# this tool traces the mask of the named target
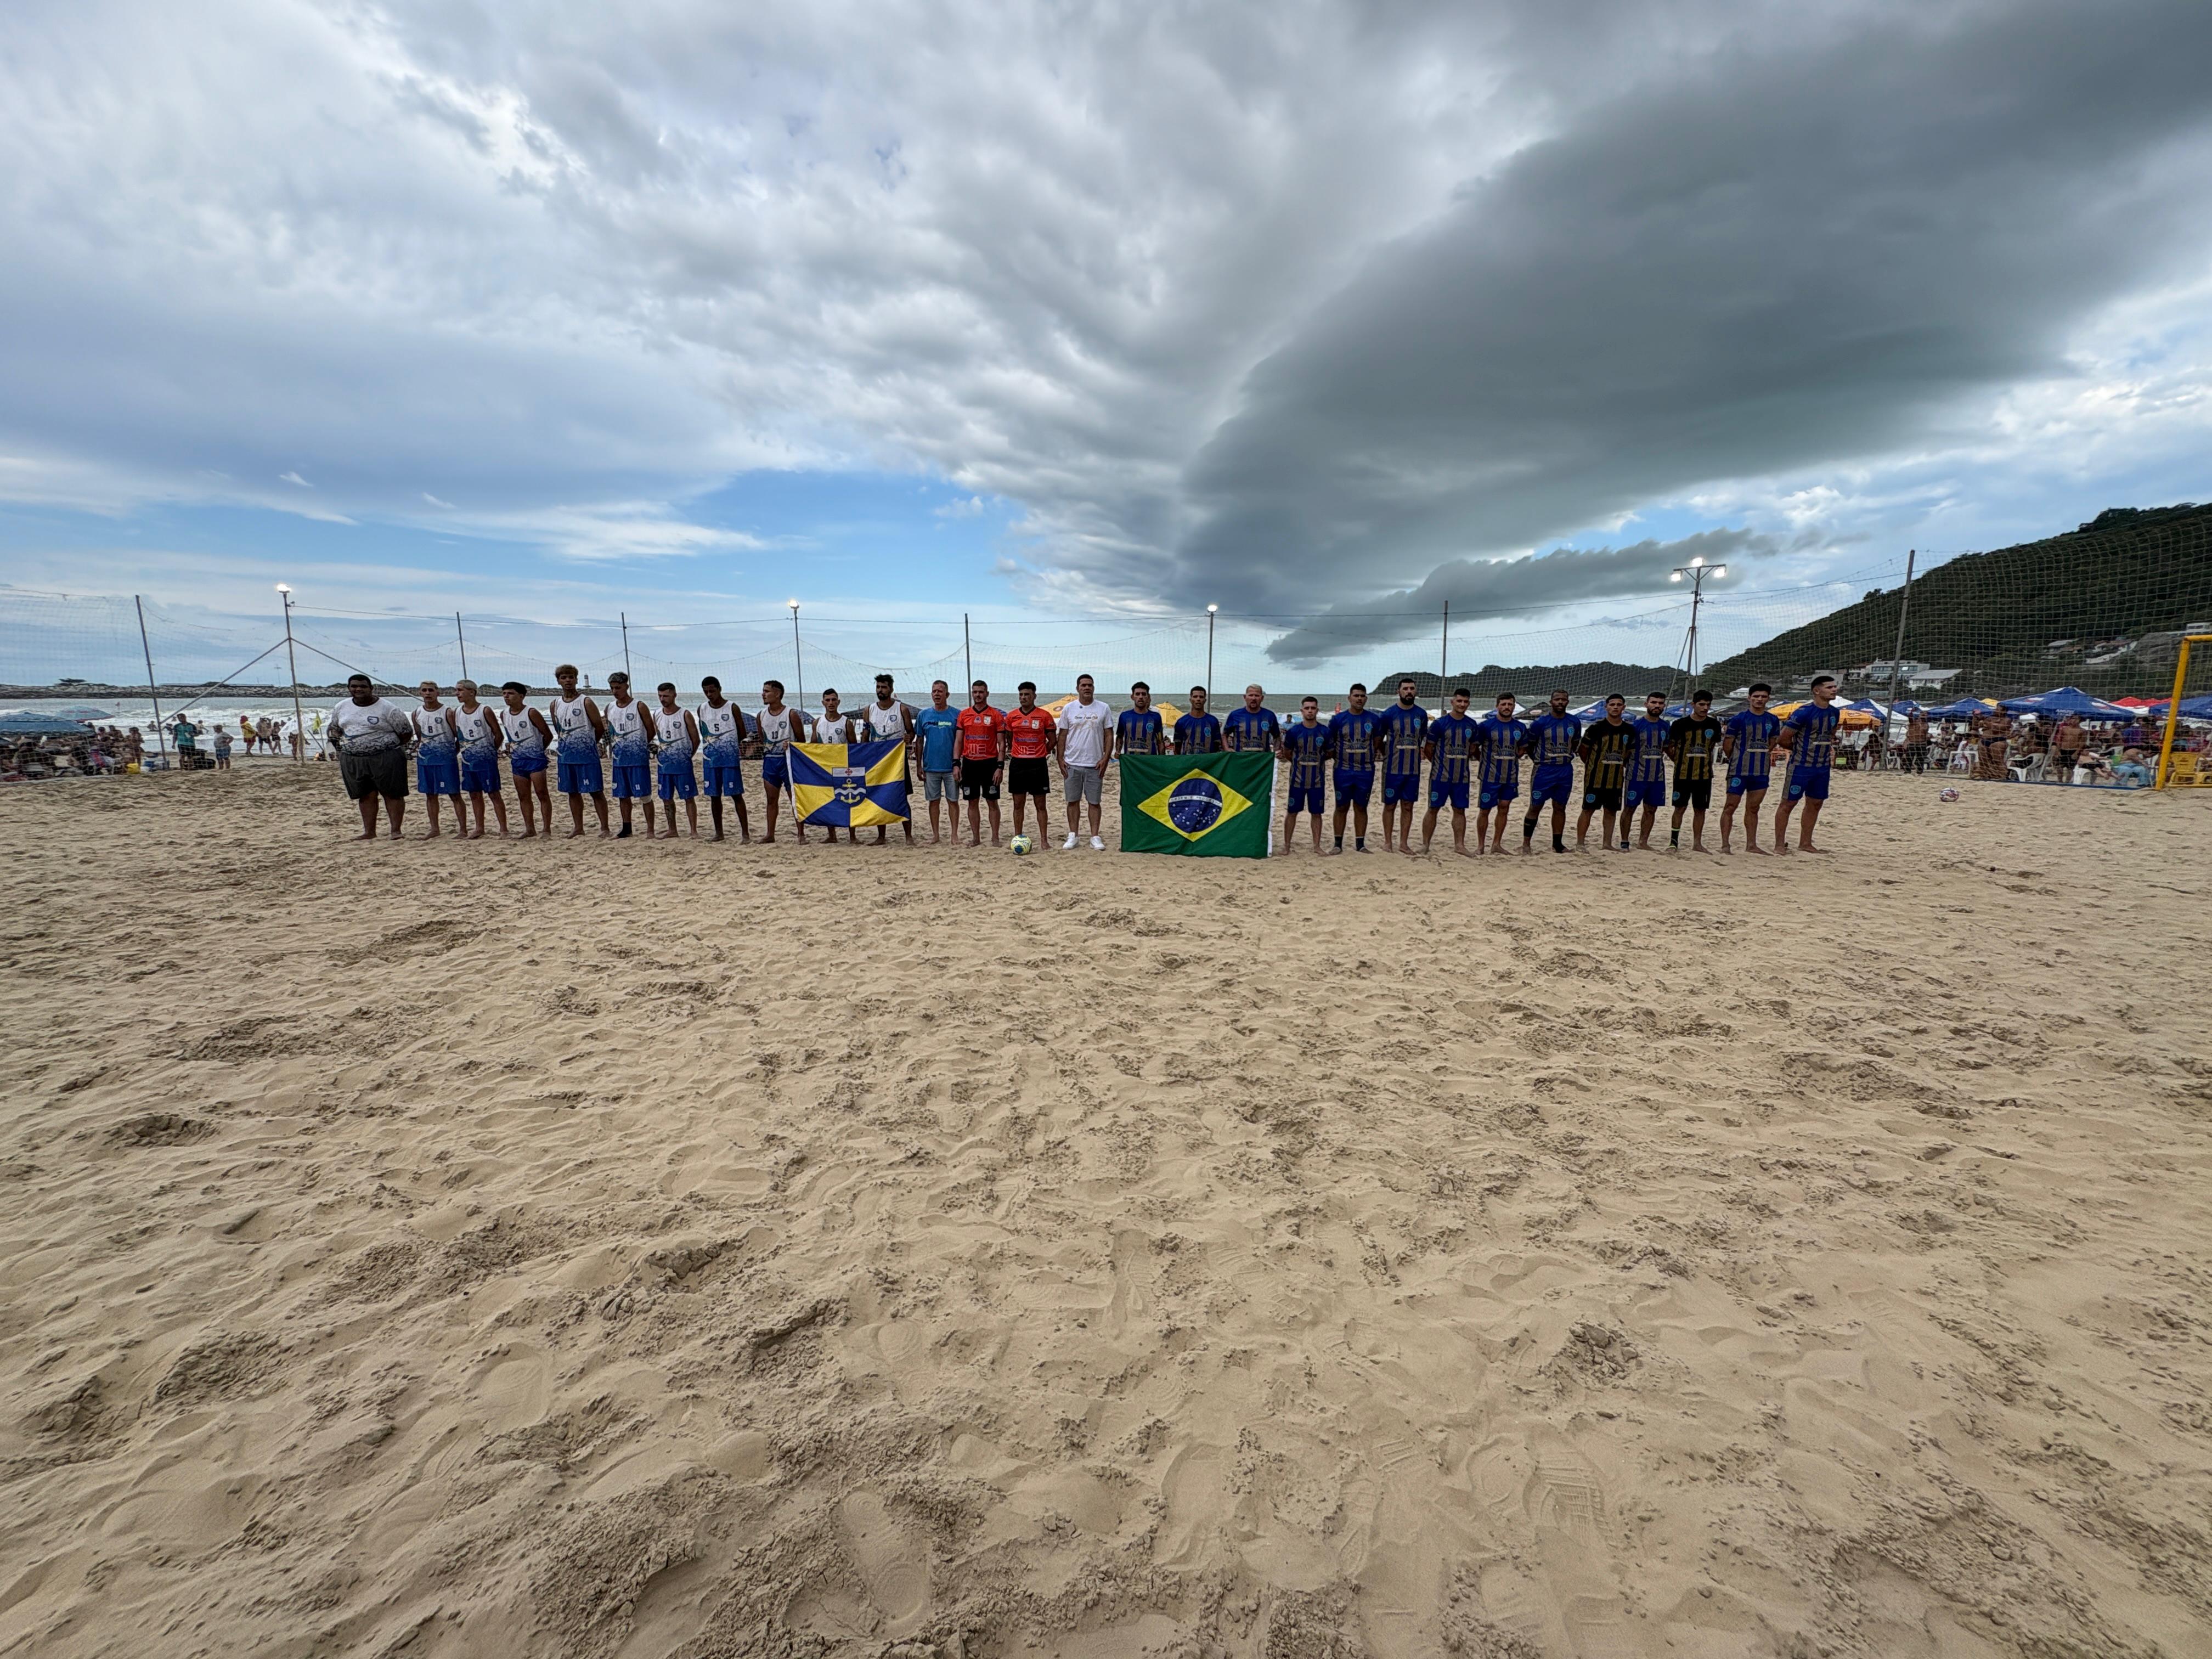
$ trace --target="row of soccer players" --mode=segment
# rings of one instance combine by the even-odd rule
[[[971,841],[980,846],[985,808],[997,843],[1002,781],[1014,796],[1017,834],[1031,800],[1044,828],[1050,759],[1060,763],[1071,849],[1087,807],[1091,845],[1098,848],[1103,767],[1118,755],[1264,750],[1278,754],[1291,769],[1285,851],[1304,811],[1319,850],[1325,781],[1334,784],[1336,851],[1351,818],[1355,851],[1364,852],[1368,809],[1377,781],[1382,787],[1385,846],[1410,853],[1425,763],[1430,788],[1422,849],[1448,803],[1461,853],[1470,792],[1479,792],[1476,850],[1502,851],[1524,756],[1535,762],[1522,850],[1529,850],[1545,804],[1553,805],[1553,848],[1563,853],[1565,810],[1577,760],[1585,769],[1577,846],[1599,813],[1605,844],[1627,848],[1638,807],[1646,847],[1674,766],[1674,843],[1686,811],[1692,812],[1692,848],[1700,852],[1717,756],[1726,770],[1722,849],[1728,852],[1738,801],[1746,804],[1747,846],[1757,852],[1758,812],[1777,754],[1790,756],[1791,777],[1776,819],[1777,841],[1801,799],[1804,851],[1826,793],[1837,722],[1833,683],[1824,677],[1787,726],[1766,710],[1767,686],[1751,687],[1750,706],[1723,724],[1710,716],[1711,693],[1698,692],[1690,714],[1666,721],[1663,695],[1650,694],[1643,717],[1627,720],[1623,696],[1608,698],[1604,718],[1587,722],[1566,712],[1567,692],[1553,691],[1549,713],[1522,721],[1510,692],[1483,720],[1472,719],[1464,688],[1432,719],[1405,679],[1394,705],[1373,710],[1360,684],[1325,723],[1310,696],[1294,721],[1280,721],[1255,684],[1224,720],[1208,711],[1204,687],[1191,688],[1189,710],[1167,729],[1144,681],[1132,686],[1131,707],[1114,717],[1085,674],[1058,717],[1036,705],[1035,683],[1023,682],[1014,710],[992,708],[987,683],[973,683],[967,708],[952,710],[946,682],[935,681],[927,708],[897,700],[890,675],[878,675],[875,700],[847,714],[833,689],[816,716],[785,705],[781,681],[765,682],[760,714],[746,715],[707,677],[696,710],[681,708],[673,683],[662,683],[653,708],[631,696],[627,674],[612,675],[607,706],[577,691],[577,670],[565,664],[556,673],[562,690],[540,714],[519,681],[502,687],[503,709],[483,709],[472,682],[459,684],[459,707],[447,708],[431,681],[408,719],[434,836],[441,796],[470,794],[480,836],[487,794],[506,833],[497,760],[507,753],[528,836],[553,822],[545,776],[550,746],[576,835],[584,832],[583,799],[592,798],[603,835],[610,833],[600,748],[609,748],[624,836],[630,834],[632,802],[642,800],[650,836],[657,793],[675,835],[674,800],[683,799],[696,836],[699,754],[717,840],[723,836],[723,799],[733,800],[740,834],[750,841],[741,760],[757,756],[773,842],[790,743],[899,739],[922,775],[933,836],[940,836],[940,803],[967,801]],[[332,718],[334,732],[364,717],[374,695],[364,684]]]

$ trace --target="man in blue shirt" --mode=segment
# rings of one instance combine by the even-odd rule
[[[1666,701],[1664,692],[1648,692],[1644,714],[1629,723],[1635,735],[1626,791],[1622,838],[1626,843],[1633,816],[1640,806],[1642,814],[1638,847],[1649,850],[1657,810],[1668,793],[1667,750],[1671,727],[1665,717]]]
[[[1326,780],[1332,728],[1318,721],[1318,699],[1310,695],[1302,700],[1300,718],[1282,730],[1279,751],[1289,768],[1288,803],[1284,828],[1284,854],[1292,851],[1297,818],[1301,811],[1310,812],[1314,854],[1320,854]]]
[[[1720,829],[1723,854],[1732,854],[1731,837],[1734,820],[1740,804],[1743,806],[1747,852],[1765,855],[1757,843],[1759,816],[1770,779],[1770,752],[1782,722],[1766,709],[1771,686],[1759,682],[1748,688],[1748,706],[1729,718],[1723,726],[1723,752],[1727,765],[1726,793]]]
[[[1519,796],[1521,754],[1528,737],[1528,724],[1514,717],[1517,701],[1512,692],[1498,695],[1493,713],[1480,723],[1478,741],[1481,758],[1476,825],[1476,852],[1502,853],[1512,804]],[[1491,837],[1490,823],[1494,808],[1496,821],[1494,840]]]
[[[1336,803],[1334,823],[1334,853],[1342,854],[1348,811],[1352,817],[1356,853],[1366,853],[1364,841],[1380,735],[1380,714],[1367,708],[1367,687],[1356,682],[1348,689],[1348,708],[1336,712],[1328,723]]]
[[[1281,746],[1281,725],[1276,714],[1264,706],[1264,690],[1258,684],[1247,685],[1242,707],[1231,711],[1223,723],[1223,747],[1231,751],[1279,751]]]
[[[1223,749],[1222,726],[1218,717],[1206,712],[1207,695],[1203,686],[1194,686],[1189,692],[1189,712],[1176,720],[1174,730],[1175,753],[1180,756],[1218,752]]]
[[[1570,696],[1565,689],[1555,689],[1550,695],[1550,712],[1528,723],[1525,748],[1534,762],[1530,784],[1529,809],[1523,823],[1523,854],[1532,850],[1533,838],[1545,804],[1552,805],[1553,851],[1565,854],[1565,834],[1566,805],[1574,790],[1574,763],[1580,748],[1583,721],[1566,712]]]
[[[1397,702],[1382,712],[1380,732],[1385,851],[1393,849],[1394,823],[1396,827],[1395,849],[1413,856],[1412,830],[1420,788],[1424,750],[1431,719],[1426,710],[1418,704],[1416,683],[1408,677],[1399,683]]]
[[[1784,800],[1778,805],[1773,828],[1774,851],[1779,855],[1790,853],[1786,832],[1791,811],[1802,802],[1803,810],[1797,850],[1806,853],[1824,852],[1813,844],[1814,828],[1828,793],[1841,711],[1833,705],[1838,684],[1832,677],[1822,675],[1813,681],[1811,700],[1792,711],[1781,733],[1781,744],[1790,755],[1790,763]]]
[[[1149,684],[1139,680],[1131,687],[1132,707],[1117,716],[1115,736],[1115,756],[1133,755],[1158,755],[1166,752],[1166,738],[1162,714],[1152,707]]]
[[[932,683],[930,705],[915,714],[913,739],[918,756],[931,822],[933,845],[941,841],[940,810],[953,817],[957,833],[958,805],[956,781],[958,712],[950,707],[948,682],[939,678]]]
[[[1451,692],[1449,712],[1432,721],[1425,738],[1424,752],[1431,766],[1428,805],[1423,823],[1422,852],[1428,852],[1440,810],[1448,799],[1451,806],[1455,846],[1458,855],[1469,856],[1466,842],[1466,813],[1469,798],[1472,765],[1480,739],[1478,724],[1467,714],[1472,693],[1464,686]]]

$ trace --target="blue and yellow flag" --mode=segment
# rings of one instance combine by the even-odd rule
[[[865,826],[903,822],[909,817],[903,742],[895,739],[851,744],[790,744],[787,749],[789,784],[801,823],[834,826]]]

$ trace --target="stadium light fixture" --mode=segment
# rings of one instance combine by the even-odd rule
[[[1701,556],[1692,556],[1689,563],[1689,568],[1695,569],[1701,567],[1705,563]]]
[[[281,582],[275,585],[275,590],[281,594],[288,594],[293,591],[289,584]]]
[[[1680,583],[1683,579],[1683,572],[1678,568],[1670,573],[1670,582]]]

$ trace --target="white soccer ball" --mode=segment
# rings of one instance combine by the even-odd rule
[[[1960,790],[1948,787],[1940,791],[1939,799],[1945,802],[1957,802],[1960,798]]]
[[[1026,855],[1034,850],[1035,843],[1031,836],[1021,833],[1012,837],[1009,844],[1009,850],[1016,855]]]

